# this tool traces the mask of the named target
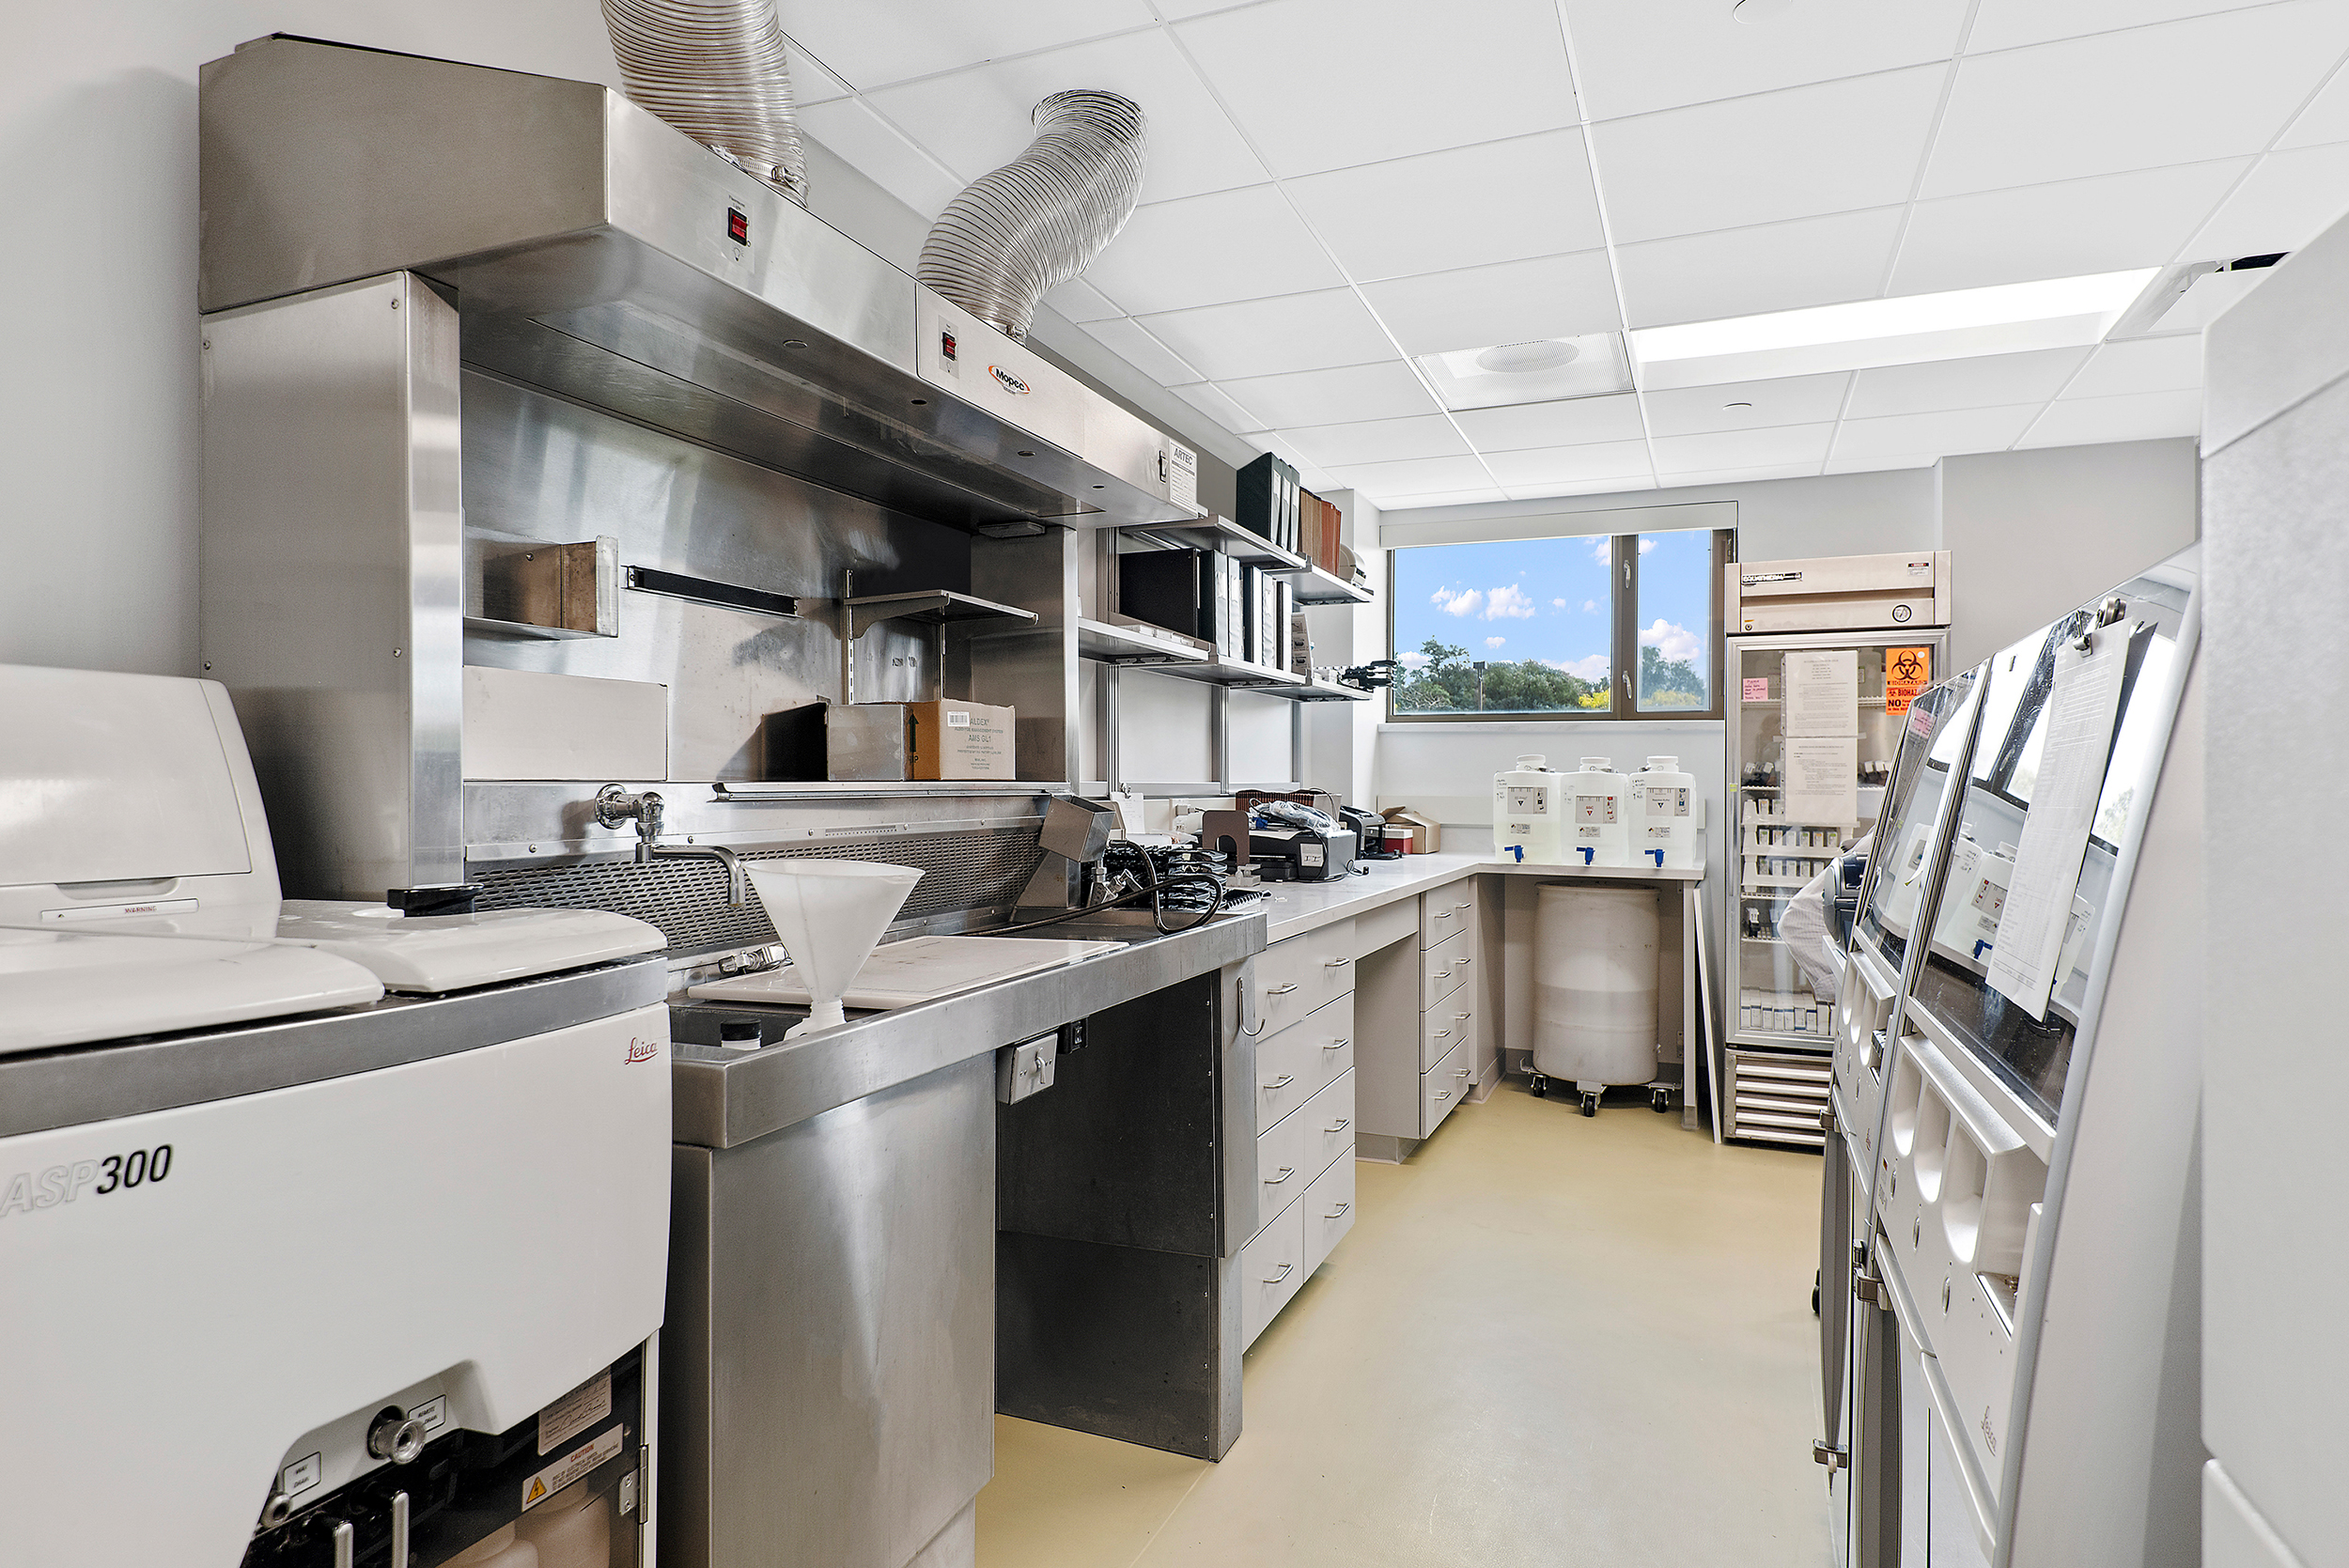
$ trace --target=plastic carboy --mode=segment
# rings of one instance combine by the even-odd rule
[[[1629,778],[1612,770],[1610,757],[1582,757],[1576,772],[1562,777],[1562,789],[1566,800],[1566,862],[1575,864],[1619,867],[1631,865]]]
[[[1679,769],[1676,756],[1649,756],[1644,768],[1631,777],[1631,817],[1629,825],[1633,863],[1661,868],[1690,869],[1697,865],[1696,822],[1698,810],[1695,777]]]
[[[1528,862],[1556,864],[1565,860],[1561,775],[1547,768],[1545,754],[1519,754],[1513,768],[1494,776],[1494,814],[1496,851]]]

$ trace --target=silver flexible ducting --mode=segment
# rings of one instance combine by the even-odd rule
[[[602,11],[629,99],[803,206],[806,202],[805,159],[794,115],[791,85],[774,0],[601,0]]]
[[[973,182],[950,203],[931,229],[919,257],[916,274],[922,283],[1018,340],[1024,340],[1035,305],[1049,289],[1078,275],[1124,226],[1139,199],[1145,150],[1145,119],[1138,104],[1105,91],[1077,90],[1053,94],[1037,104],[1032,116],[1039,133],[1019,158]]]

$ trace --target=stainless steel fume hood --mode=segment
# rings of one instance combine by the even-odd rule
[[[200,309],[212,312],[403,270],[424,276],[458,307],[465,363],[906,513],[984,533],[1031,520],[1086,526],[1188,520],[1200,514],[1190,493],[1191,455],[1159,432],[616,93],[589,84],[275,35],[202,67]]]

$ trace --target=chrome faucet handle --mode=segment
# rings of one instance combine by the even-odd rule
[[[622,784],[611,784],[599,790],[594,800],[599,825],[616,829],[623,821],[635,820],[639,837],[649,842],[660,835],[664,804],[661,796],[650,790],[631,795]]]

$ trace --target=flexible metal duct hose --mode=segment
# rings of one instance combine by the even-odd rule
[[[951,202],[933,226],[918,259],[917,275],[921,282],[1018,340],[1024,340],[1037,301],[1050,288],[1078,275],[1126,225],[1139,198],[1145,149],[1145,116],[1132,101],[1103,91],[1077,90],[1052,94],[1036,105],[1033,117],[1040,132],[1019,158],[973,182]]]
[[[800,204],[806,205],[805,159],[794,116],[790,78],[773,0],[600,0],[613,48],[630,99]]]

